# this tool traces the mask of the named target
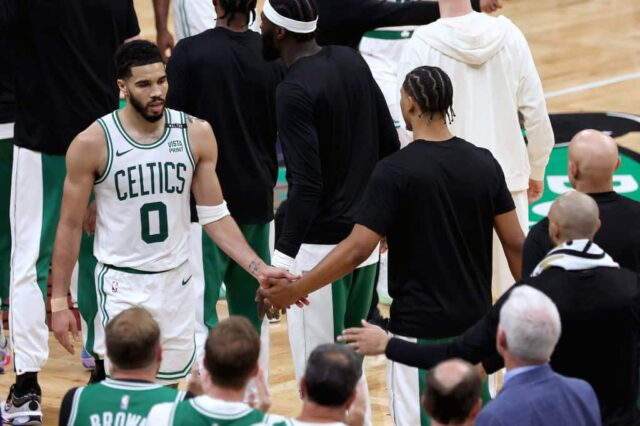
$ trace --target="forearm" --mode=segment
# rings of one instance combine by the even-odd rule
[[[354,270],[371,255],[376,246],[377,241],[372,247],[370,243],[362,244],[353,233],[333,250],[315,267],[294,284],[297,288],[299,294],[306,295],[321,288],[330,283],[340,279]]]
[[[230,216],[225,216],[224,218],[208,224],[204,226],[204,230],[208,235],[216,244],[222,250],[245,270],[257,279],[265,264],[264,262],[249,245],[234,219]]]
[[[302,186],[294,184],[291,188],[287,202],[287,211],[281,233],[275,245],[276,250],[292,258],[295,258],[316,216],[321,197],[321,185],[307,186]]]
[[[71,276],[79,254],[82,232],[81,224],[69,224],[61,221],[58,226],[54,247],[52,262],[52,298],[66,298],[69,291]]]
[[[521,243],[514,243],[503,247],[508,263],[511,272],[516,281],[520,281],[522,274],[523,245],[521,241]]]
[[[157,32],[164,32],[168,31],[167,23],[168,19],[169,0],[153,0],[153,5],[155,20],[155,27]]]

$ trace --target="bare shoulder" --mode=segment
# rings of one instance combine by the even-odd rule
[[[207,158],[211,155],[217,156],[217,146],[215,137],[211,126],[207,121],[185,114],[186,121],[189,139],[196,161],[203,158]]]
[[[106,141],[106,137],[102,128],[96,121],[76,136],[69,147],[67,154],[67,163],[68,167],[75,163],[82,164],[82,168],[90,168],[94,170],[99,170],[106,163],[108,152]]]

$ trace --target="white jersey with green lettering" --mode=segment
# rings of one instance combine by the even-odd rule
[[[195,166],[188,139],[186,119],[184,113],[166,108],[164,113],[166,126],[163,135],[153,143],[141,144],[128,135],[119,118],[119,109],[97,120],[107,138],[108,160],[104,173],[96,179],[94,186],[97,209],[97,218],[94,247],[94,253],[99,263],[150,272],[155,272],[173,269],[186,261],[189,255],[190,211],[189,199],[192,178]]]
[[[63,411],[69,410],[69,417],[65,425],[74,426],[113,426],[117,425],[138,426],[144,426],[148,424],[147,417],[151,408],[158,404],[169,402],[178,403],[184,399],[185,393],[177,390],[152,383],[107,379],[102,382],[75,389],[70,407],[63,407]]]
[[[204,395],[175,404],[160,404],[153,408],[148,417],[148,425],[161,426],[255,426],[261,425],[268,426],[279,424],[285,419],[280,416],[271,415],[255,409],[242,402],[232,402],[216,399]]]

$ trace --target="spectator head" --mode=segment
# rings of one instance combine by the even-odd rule
[[[572,139],[569,145],[568,160],[568,175],[572,186],[581,192],[590,193],[607,192],[613,190],[613,174],[619,167],[621,162],[617,145],[611,137],[599,131],[588,129],[577,133]]]
[[[453,108],[453,87],[449,77],[441,68],[429,66],[420,66],[407,74],[401,89],[401,108],[404,120],[407,124],[407,130],[413,130],[413,120],[417,119],[430,121],[441,120],[445,123],[451,123],[455,115]]]
[[[556,306],[548,296],[530,286],[524,285],[512,290],[507,300],[501,308],[497,340],[497,350],[504,358],[507,369],[519,366],[540,364],[548,362],[560,337],[561,331],[561,325],[560,316]]]
[[[422,402],[426,412],[432,419],[432,425],[472,425],[480,410],[482,403],[481,399],[482,381],[479,373],[470,363],[457,359],[452,359],[439,364],[428,372]]]
[[[133,307],[119,313],[108,323],[105,330],[106,348],[107,355],[112,365],[112,373],[120,372],[143,371],[152,370],[154,375],[158,370],[162,357],[159,326],[148,311],[140,307]]]
[[[600,227],[599,210],[595,201],[589,196],[583,193],[576,191],[570,191],[557,198],[553,203],[550,209],[548,217],[549,221],[549,235],[552,241],[557,245],[571,240],[584,239],[592,239]]]
[[[117,76],[117,84],[127,101],[142,118],[151,123],[159,121],[164,115],[165,101],[168,88],[167,78],[160,50],[155,44],[145,40],[135,40],[124,44],[117,50],[115,57]]]
[[[204,366],[211,383],[220,388],[235,390],[241,390],[245,388],[249,380],[257,375],[259,370],[258,361],[260,350],[260,337],[252,325],[245,317],[232,316],[222,321],[210,331],[205,344]]]
[[[308,360],[304,376],[301,381],[301,392],[304,399],[323,407],[342,409],[347,409],[354,401],[356,394],[356,387],[362,375],[361,361],[356,355],[353,350],[344,345],[332,344],[323,344],[313,350]]]
[[[288,46],[310,41],[315,39],[318,16],[318,10],[315,0],[265,0],[262,13],[261,26],[263,45],[263,54],[266,60],[273,60],[280,56],[282,49]]]

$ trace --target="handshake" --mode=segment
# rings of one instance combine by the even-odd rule
[[[281,267],[275,267],[276,262],[271,262],[275,265],[267,268],[257,276],[260,286],[256,293],[255,301],[257,302],[259,319],[263,319],[265,315],[270,319],[279,318],[281,313],[285,313],[288,308],[295,304],[297,306],[302,308],[310,303],[307,294],[301,293],[300,276],[292,274],[286,269],[287,265],[277,265]]]

